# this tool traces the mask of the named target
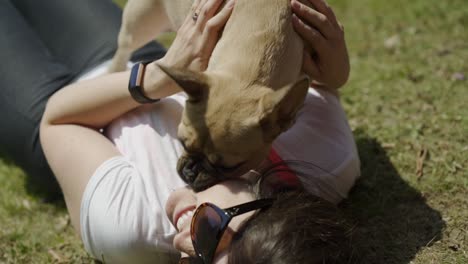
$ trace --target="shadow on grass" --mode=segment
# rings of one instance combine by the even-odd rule
[[[32,196],[44,202],[56,205],[56,206],[65,208],[65,203],[58,184],[54,177],[52,172],[48,166],[46,162],[36,163],[45,165],[41,168],[37,168],[35,176],[30,176],[33,174],[27,172],[23,170],[21,165],[16,163],[4,150],[0,149],[0,160],[7,166],[14,166],[20,168],[24,174],[24,187],[27,193]],[[12,177],[17,177],[23,175],[12,175]]]
[[[355,134],[361,160],[362,176],[351,193],[349,199],[341,205],[348,219],[355,224],[353,242],[360,259],[360,263],[384,263],[389,264],[396,263],[400,264],[409,263],[423,247],[429,246],[442,238],[442,231],[445,226],[440,213],[428,205],[420,192],[403,180],[394,166],[389,159],[384,148],[374,139],[369,137],[360,131]]]

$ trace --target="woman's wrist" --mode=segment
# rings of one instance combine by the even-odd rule
[[[160,63],[164,64],[164,60],[160,59],[149,64],[146,67],[143,84],[143,93],[148,97],[152,99],[161,99],[182,91],[169,76],[162,71],[158,65]]]

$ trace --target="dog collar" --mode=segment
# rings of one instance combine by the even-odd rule
[[[298,177],[294,172],[284,161],[272,147],[271,149],[268,158],[272,164],[280,164],[279,166],[275,168],[278,172],[277,171],[277,176],[279,180],[278,184],[280,185],[284,185],[292,187],[299,186],[300,182]]]

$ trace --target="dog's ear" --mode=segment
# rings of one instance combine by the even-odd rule
[[[306,75],[302,75],[296,83],[288,85],[265,95],[261,98],[259,103],[260,111],[260,116],[259,121],[264,130],[270,130],[266,134],[272,134],[271,141],[282,132],[290,128],[294,124],[296,115],[302,106],[308,90],[310,82],[308,77]]]
[[[160,69],[168,75],[172,79],[177,83],[180,88],[186,92],[190,100],[194,101],[198,101],[206,97],[208,93],[209,86],[209,82],[208,77],[204,73],[191,71],[189,70],[163,66],[159,64]]]

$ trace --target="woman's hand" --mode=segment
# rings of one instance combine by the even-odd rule
[[[350,70],[349,59],[344,36],[344,31],[343,27],[338,21],[333,11],[324,0],[292,0],[293,20],[293,24],[295,29],[305,42],[305,49],[303,63],[303,71],[311,77],[312,81],[311,85],[318,88],[337,89],[344,85],[348,79]]]
[[[234,6],[235,0],[229,0],[225,6],[218,12],[219,8],[226,1],[222,0],[195,0],[191,12],[185,20],[183,24],[178,31],[175,39],[164,58],[160,62],[167,66],[188,69],[194,71],[202,71],[206,70],[211,55],[219,38],[221,32],[232,12]]]

